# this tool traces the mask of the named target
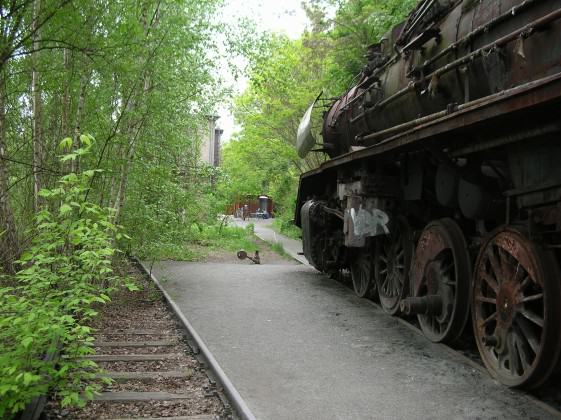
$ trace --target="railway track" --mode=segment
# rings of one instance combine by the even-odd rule
[[[234,418],[230,400],[224,393],[221,383],[210,368],[200,348],[167,304],[162,293],[142,268],[137,266],[131,269],[143,287],[142,291],[133,293],[125,292],[118,294],[108,306],[104,308],[93,346],[97,353],[86,357],[98,364],[104,370],[102,377],[112,378],[112,384],[104,385],[101,392],[83,409],[66,409],[59,406],[56,401],[50,401],[44,413],[46,418],[93,419],[130,419],[137,418],[189,420],[204,420]]]
[[[520,390],[512,389],[513,392],[528,399],[531,403],[536,405],[561,420],[561,362],[557,371],[547,383],[539,388],[530,392]],[[473,337],[469,335],[469,329],[466,330],[455,347],[439,343],[434,343],[459,361],[466,363],[483,373],[488,374],[481,360],[475,343]],[[419,336],[424,336],[415,318],[405,318],[397,316],[394,319]],[[345,269],[336,280],[353,291],[353,283],[349,272]],[[376,307],[383,312],[383,308],[375,298],[363,297],[370,304]],[[391,316],[384,313],[383,316]]]

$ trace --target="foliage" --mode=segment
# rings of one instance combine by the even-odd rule
[[[294,150],[298,126],[302,116],[313,100],[325,88],[325,72],[329,62],[327,45],[316,37],[306,35],[301,39],[295,41],[281,36],[270,36],[267,52],[252,66],[248,89],[235,101],[235,115],[242,128],[241,139],[250,138],[264,143],[279,142],[291,150],[290,164],[300,172],[315,166],[324,160],[316,155],[312,155],[309,162],[300,160]]]
[[[208,249],[223,249],[231,251],[236,251],[243,249],[249,252],[257,250],[257,247],[254,241],[253,230],[253,226],[251,225],[245,229],[243,228],[232,226],[221,226],[205,226],[205,228],[195,234],[192,239],[193,243],[203,246]]]
[[[301,229],[296,226],[293,221],[293,215],[283,214],[282,215],[274,219],[272,224],[272,228],[278,232],[290,238],[298,240],[301,239]]]
[[[320,75],[325,66],[323,49],[306,39],[294,41],[277,35],[268,37],[261,57],[255,57],[251,71],[248,89],[236,100],[235,115],[242,129],[237,137],[224,147],[222,163],[225,178],[217,185],[218,196],[231,203],[241,196],[266,194],[272,196],[275,204],[275,214],[288,214],[293,212],[298,177],[301,172],[316,166],[324,159],[318,155],[312,155],[307,161],[303,161],[298,157],[294,146],[299,121],[305,110],[310,104],[310,92],[320,92],[322,88],[322,79],[309,77],[313,74]]]
[[[111,269],[117,243],[142,257],[199,259],[206,249],[255,250],[250,231],[220,225],[219,216],[238,195],[270,194],[276,203],[279,230],[290,235],[297,234],[291,224],[299,174],[320,164],[326,157],[318,152],[301,161],[293,148],[300,117],[321,90],[326,98],[341,94],[361,67],[364,49],[404,15],[414,0],[309,0],[306,7],[313,22],[312,29],[296,40],[274,35],[256,36],[248,24],[242,32],[213,19],[220,0],[141,0],[136,2],[112,1],[29,0],[8,2],[0,8],[0,220],[0,262],[5,276],[0,282],[0,418],[14,412],[52,383],[65,404],[79,404],[82,391],[88,396],[96,389],[82,381],[93,376],[94,365],[78,357],[90,351],[88,322],[119,282]],[[220,84],[214,69],[219,55],[215,34],[221,34],[229,52],[248,56],[249,88],[236,100],[235,114],[242,131],[224,149],[222,170],[199,164],[199,147],[217,102],[228,94],[228,88]],[[59,350],[66,356],[56,365],[43,357]],[[122,223],[133,239],[125,242],[118,230]],[[327,8],[336,7],[335,19],[328,19]],[[320,127],[319,111],[315,113],[316,133]],[[95,133],[98,142],[95,146],[88,132]],[[64,138],[60,147],[54,140]]]
[[[349,88],[354,78],[360,71],[364,63],[364,57],[367,47],[372,44],[379,42],[383,35],[395,25],[402,21],[406,15],[419,0],[383,0],[374,2],[370,0],[348,0],[343,2],[338,9],[332,22],[331,28],[327,34],[331,40],[332,50],[332,61],[327,73],[334,90],[340,94]]]
[[[94,382],[85,386],[84,381],[96,377],[96,364],[81,357],[92,352],[89,322],[96,314],[96,307],[108,301],[111,291],[119,285],[119,278],[114,274],[111,263],[116,251],[112,241],[114,237],[121,238],[120,228],[111,222],[115,212],[87,200],[88,186],[96,172],[91,169],[78,174],[72,173],[61,177],[56,188],[41,190],[40,195],[46,202],[35,217],[31,243],[18,262],[21,268],[0,292],[0,305],[3,313],[0,321],[0,417],[4,418],[19,411],[34,397],[45,393],[52,386],[61,398],[63,405],[83,405],[83,396],[90,399],[98,388]],[[83,136],[83,145],[61,160],[72,160],[90,151],[92,138]],[[60,351],[61,359],[52,357]]]
[[[177,190],[188,185],[182,201],[186,217],[203,215],[213,206],[212,197],[196,191],[207,187],[196,179],[201,170],[197,165],[198,149],[208,123],[207,116],[213,113],[216,102],[223,98],[228,89],[218,85],[212,60],[218,53],[214,35],[224,26],[212,21],[219,0],[185,0],[171,1],[145,0],[134,2],[92,0],[85,2],[62,0],[13,1],[0,9],[0,159],[0,221],[15,233],[9,244],[0,236],[0,261],[9,272],[13,256],[10,249],[20,249],[24,230],[32,224],[34,214],[43,200],[36,192],[42,188],[52,188],[58,176],[85,166],[104,170],[95,174],[91,181],[90,199],[101,206],[115,208],[115,221],[122,224],[135,235],[146,233],[137,226],[168,223],[168,214],[181,207],[180,200],[171,199]],[[80,134],[94,132],[100,146],[90,154],[71,161],[59,162],[56,158],[54,139],[69,138],[76,147]],[[145,224],[141,218],[146,192],[147,176],[170,197],[159,200],[163,221],[152,220]],[[237,41],[233,40],[230,47],[234,48]]]
[[[218,217],[218,207],[215,203],[213,191],[213,180],[220,176],[217,171],[206,166],[201,167],[191,176],[179,174],[171,167],[146,165],[144,171],[151,181],[146,183],[142,177],[133,177],[129,185],[129,204],[122,220],[132,238],[131,247],[137,255],[143,258],[160,256],[169,258],[173,255],[182,260],[192,260],[198,257],[183,246],[190,239],[195,231],[207,224],[215,224]]]
[[[254,252],[257,248],[253,235],[252,224],[247,228],[243,228],[232,226],[213,224],[204,224],[200,225],[192,225],[183,229],[181,239],[176,239],[164,241],[164,238],[153,244],[147,245],[140,250],[140,257],[158,260],[193,261],[198,261],[203,260],[211,251],[220,249],[234,252],[243,249],[249,252]]]
[[[283,218],[274,225],[282,232],[294,236],[298,236],[297,228],[289,226],[293,216],[299,174],[316,167],[326,160],[326,155],[317,152],[311,153],[303,160],[298,157],[294,149],[299,122],[305,111],[320,92],[327,98],[339,96],[347,90],[365,63],[364,55],[368,46],[379,41],[383,34],[402,19],[417,0],[385,0],[374,2],[367,0],[307,0],[303,5],[311,22],[311,29],[295,40],[275,35],[263,38],[259,55],[253,58],[247,89],[235,101],[235,115],[241,130],[236,139],[225,148],[223,164],[227,184],[220,186],[219,192],[233,202],[236,195],[256,195],[264,193],[272,196],[276,204],[276,215]],[[318,141],[321,127],[321,100],[313,115],[314,132]],[[330,18],[329,10],[335,8],[334,18]]]
[[[223,166],[224,176],[217,184],[217,192],[218,196],[226,197],[226,201],[233,202],[240,196],[265,194],[274,196],[278,211],[285,203],[280,198],[290,196],[290,191],[297,178],[297,171],[293,163],[296,158],[295,150],[279,139],[272,139],[265,143],[261,138],[251,137],[250,135],[230,141],[223,149]]]

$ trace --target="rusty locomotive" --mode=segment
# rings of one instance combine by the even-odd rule
[[[561,18],[561,0],[422,0],[404,21],[367,49],[367,62],[355,86],[333,102],[323,116],[321,150],[331,157],[318,168],[300,176],[295,223],[301,227],[305,256],[316,269],[330,274],[349,268],[355,292],[361,297],[376,294],[384,310],[393,315],[416,316],[423,335],[435,342],[454,343],[470,323],[482,359],[491,375],[508,386],[530,388],[543,384],[559,364],[561,345]],[[310,131],[313,103],[301,121],[297,141],[297,150],[302,158],[317,144]]]

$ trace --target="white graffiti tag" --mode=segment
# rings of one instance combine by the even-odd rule
[[[377,209],[368,210],[361,207],[357,211],[353,208],[350,209],[350,214],[353,226],[354,235],[359,237],[362,236],[375,236],[383,234],[387,235],[389,232],[387,225],[389,221],[389,216],[384,211]]]

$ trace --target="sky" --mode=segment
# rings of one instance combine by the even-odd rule
[[[301,0],[225,0],[224,5],[221,9],[222,18],[226,20],[230,19],[245,18],[249,18],[255,22],[258,30],[263,31],[283,33],[293,39],[298,38],[304,30],[308,21],[304,12],[301,6]],[[224,130],[222,141],[227,142],[235,131],[234,119],[228,110],[226,104],[217,111],[220,116],[218,122],[218,126]],[[246,86],[247,80],[242,78],[235,83],[236,90],[241,93]],[[222,75],[228,80],[228,75]]]

